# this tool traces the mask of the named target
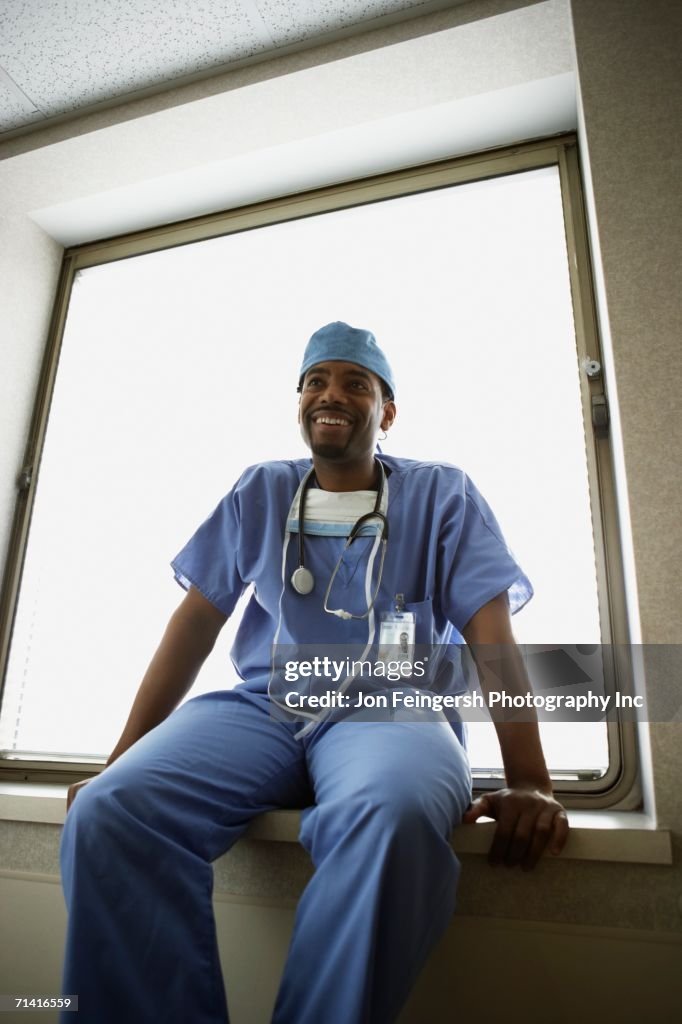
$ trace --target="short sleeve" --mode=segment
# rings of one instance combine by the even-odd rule
[[[442,525],[440,558],[441,568],[441,599],[444,612],[460,633],[480,607],[507,590],[512,615],[520,610],[533,595],[532,585],[507,545],[492,510],[470,479],[463,474],[461,485],[448,501],[446,515]]]
[[[246,585],[240,574],[239,565],[241,531],[238,484],[223,498],[210,516],[206,519],[171,563],[176,580],[185,590],[192,586],[227,616],[231,614]]]

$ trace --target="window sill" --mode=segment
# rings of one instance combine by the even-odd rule
[[[560,858],[584,860],[631,863],[672,864],[672,847],[670,830],[656,828],[653,818],[642,812],[572,810],[568,812],[572,831]],[[65,816],[66,785],[3,783],[0,787],[0,820],[63,824]],[[298,842],[300,811],[280,810],[266,813],[255,820],[246,832],[246,838],[269,841]],[[487,820],[455,828],[452,839],[453,848],[457,854],[487,854],[495,824]]]

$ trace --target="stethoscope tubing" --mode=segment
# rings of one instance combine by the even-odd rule
[[[388,535],[388,518],[380,510],[386,478],[384,468],[380,460],[375,460],[379,463],[380,480],[374,510],[361,516],[352,527],[343,550],[333,572],[326,590],[323,605],[325,611],[345,619],[368,619],[368,633],[366,645],[359,661],[364,661],[373,646],[376,628],[374,606],[381,585]],[[341,609],[334,610],[327,607],[333,583],[345,553],[359,534],[365,524],[372,519],[379,519],[383,529],[377,534],[369,556],[365,584],[365,598],[368,610],[361,616],[346,612]],[[312,573],[304,566],[304,552],[305,494],[312,481],[315,470],[311,468],[301,485],[298,514],[299,537],[298,542],[299,564],[289,582],[295,591],[303,596],[314,588]],[[276,671],[275,654],[283,619],[282,605],[286,588],[286,570],[287,552],[291,533],[287,527],[282,554],[282,586],[278,608],[278,620],[272,646],[271,671],[268,683],[268,694]],[[295,734],[295,739],[304,739],[314,727],[328,716],[328,712],[298,710],[298,714],[307,719],[307,724]],[[377,582],[373,595],[371,589],[374,564],[379,544],[382,548]],[[293,583],[297,573],[307,574],[306,588],[302,591]],[[354,678],[350,674],[339,685],[338,692],[343,694]],[[282,706],[275,697],[275,702]]]
[[[360,517],[351,528],[347,541],[331,575],[324,597],[323,606],[325,612],[347,619],[363,619],[368,617],[377,598],[381,583],[389,531],[389,523],[386,515],[380,511],[386,479],[384,468],[380,460],[375,459],[379,472],[379,482],[374,509]],[[377,583],[374,593],[371,597],[367,594],[368,604],[366,612],[359,614],[350,613],[340,609],[329,609],[328,602],[333,584],[345,554],[366,524],[372,520],[379,520],[383,526],[377,537],[370,556],[370,562],[372,569],[379,541],[382,548]],[[291,584],[294,590],[302,596],[311,592],[314,586],[314,579],[311,572],[305,565],[304,539],[305,525],[305,501],[307,492],[315,477],[314,466],[308,472],[301,484],[298,513],[298,566],[291,578]]]

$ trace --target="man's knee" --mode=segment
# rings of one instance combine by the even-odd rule
[[[360,841],[382,845],[389,839],[413,842],[420,836],[437,838],[449,834],[449,817],[408,787],[395,784],[390,787],[366,784],[360,791],[335,799],[331,805],[318,808],[318,812],[325,823],[327,835],[334,832],[339,839],[344,836],[355,837]]]
[[[136,841],[133,837],[142,829],[146,830],[154,812],[154,802],[153,795],[140,779],[136,785],[128,779],[119,779],[116,772],[106,770],[92,780],[78,792],[66,816],[64,831],[64,843],[73,842],[84,848],[92,846],[100,850],[105,846],[109,850],[125,846]]]

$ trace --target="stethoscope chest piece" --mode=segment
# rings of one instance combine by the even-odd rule
[[[315,584],[312,572],[306,566],[299,565],[292,574],[291,581],[292,587],[299,595],[304,596],[310,594],[314,588]]]

